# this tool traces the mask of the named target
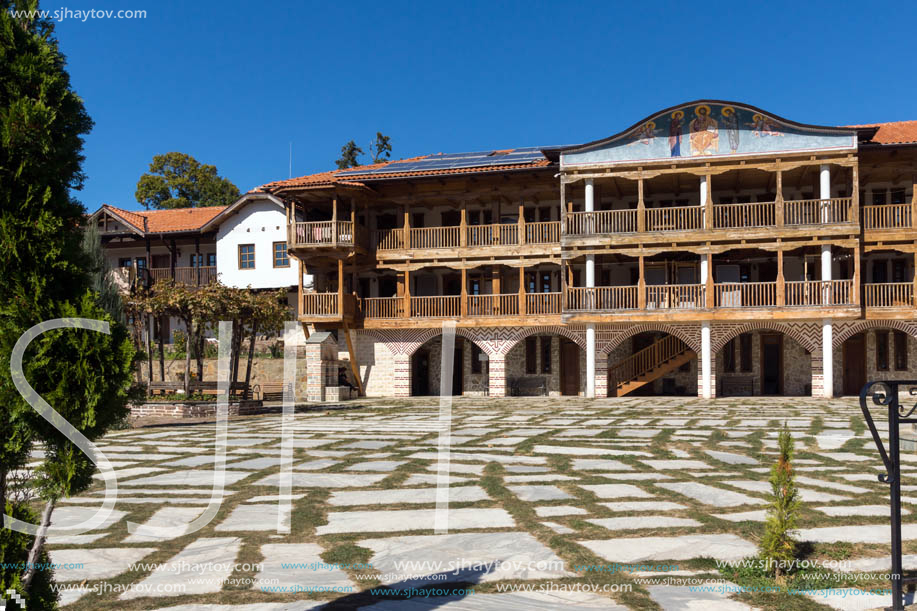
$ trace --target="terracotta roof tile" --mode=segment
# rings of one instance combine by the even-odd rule
[[[878,127],[878,130],[870,141],[871,143],[882,144],[902,144],[917,143],[917,120],[912,120],[908,121],[904,121],[845,126],[848,127]]]
[[[210,220],[226,208],[226,206],[221,206],[145,211],[128,211],[108,205],[102,206],[142,231],[144,230],[144,218],[146,222],[146,232],[151,233],[166,233],[198,230]]]

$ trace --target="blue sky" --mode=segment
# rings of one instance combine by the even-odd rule
[[[76,89],[96,124],[85,145],[87,182],[77,196],[90,211],[105,203],[136,210],[135,184],[155,154],[181,150],[214,165],[243,191],[288,175],[288,143],[293,142],[293,176],[331,169],[345,141],[352,139],[365,148],[378,129],[392,138],[395,159],[421,154],[584,142],[616,133],[656,110],[701,97],[743,101],[797,121],[829,125],[917,119],[917,82],[913,77],[915,4],[877,5],[828,2],[757,3],[539,2],[416,2],[276,3],[124,0],[119,2],[93,1],[68,4],[43,3],[43,9],[145,9],[146,19],[63,20],[56,29]]]

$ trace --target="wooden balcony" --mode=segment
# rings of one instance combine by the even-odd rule
[[[366,243],[366,230],[360,225],[351,221],[319,221],[317,222],[298,222],[288,226],[288,244],[290,249],[325,249],[365,247]]]
[[[632,310],[638,308],[638,286],[603,286],[590,288],[582,287],[567,287],[566,311],[576,312],[602,310]]]
[[[911,202],[902,204],[872,205],[863,206],[862,215],[863,230],[876,230],[909,229],[914,228],[914,211]]]
[[[715,297],[715,306],[721,308],[748,308],[777,306],[777,282],[748,282],[746,283],[718,283],[714,285]]]
[[[705,206],[688,206],[653,208],[616,210],[588,212],[567,212],[564,236],[583,236],[659,232],[693,232],[711,230],[814,226],[823,226],[855,222],[852,198],[833,198],[829,199],[795,200],[781,202],[760,202],[737,204],[716,204],[712,206],[712,218],[708,222]]]
[[[865,304],[867,308],[879,308],[886,309],[890,308],[911,309],[915,307],[913,282],[897,282],[895,283],[868,283],[863,285]]]
[[[200,267],[175,267],[173,276],[173,268],[167,267],[149,269],[149,277],[153,283],[162,280],[173,280],[178,283],[194,286],[204,286],[217,279],[217,272],[215,266],[204,266]]]
[[[302,293],[301,298],[299,320],[306,322],[329,322],[348,321],[355,318],[357,311],[356,299],[354,295],[335,292],[328,292],[324,293]]]
[[[374,231],[373,236],[373,243],[377,251],[415,250],[438,250],[449,249],[516,246],[540,244],[558,244],[560,240],[560,221],[550,222],[512,223],[418,228],[399,228]]]
[[[672,310],[697,309],[705,307],[705,296],[706,292],[704,284],[674,284],[672,285],[651,285],[646,287],[646,308],[652,310]]]
[[[857,305],[854,299],[854,280],[833,280],[831,281],[786,281],[785,286],[785,306],[792,307],[835,306]]]

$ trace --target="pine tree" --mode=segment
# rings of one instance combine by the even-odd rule
[[[765,533],[760,544],[760,552],[779,581],[785,573],[782,569],[795,558],[796,544],[792,534],[795,529],[800,500],[792,464],[794,449],[794,443],[786,422],[778,437],[779,455],[776,464],[772,467],[770,476],[771,492],[771,502],[765,522]]]
[[[364,152],[352,139],[341,148],[341,157],[335,162],[338,169],[346,169],[360,166],[359,158]]]

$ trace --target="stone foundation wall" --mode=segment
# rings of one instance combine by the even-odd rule
[[[130,405],[130,415],[135,418],[144,417],[193,418],[216,416],[217,401],[193,401],[191,402],[150,402]],[[269,406],[265,407],[261,401],[241,401],[228,404],[228,414],[231,416],[260,414],[278,412],[283,408],[279,406]]]

